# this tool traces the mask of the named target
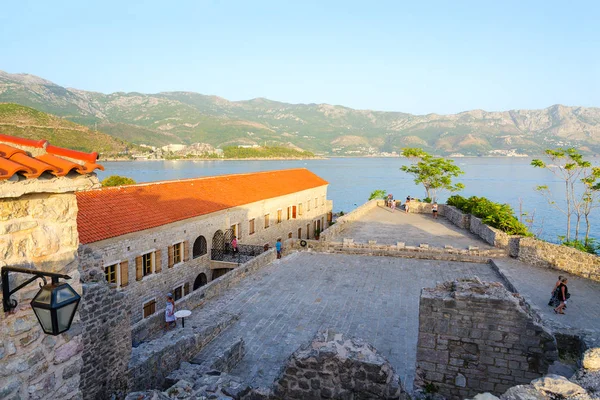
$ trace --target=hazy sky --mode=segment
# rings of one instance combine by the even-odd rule
[[[35,74],[64,86],[103,92],[128,91],[151,92],[181,90],[220,95],[232,101],[260,97],[295,103],[330,103],[360,108],[418,113],[450,113],[479,108],[491,111],[521,108],[542,108],[558,103],[569,105],[600,106],[600,1],[450,1],[380,1],[374,0],[346,1],[201,1],[170,0],[36,1],[21,0],[3,2],[0,9],[0,70]]]

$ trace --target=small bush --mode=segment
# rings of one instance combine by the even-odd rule
[[[511,207],[507,204],[496,203],[484,197],[473,196],[467,199],[459,195],[453,195],[448,199],[447,204],[455,207],[465,213],[471,214],[482,219],[482,222],[486,224],[502,231],[510,235],[533,236],[526,226],[517,219]]]
[[[379,199],[385,199],[387,195],[387,192],[384,190],[374,190],[370,195],[370,196],[368,200]]]
[[[427,197],[422,200],[425,203],[432,203],[432,199],[429,197]]]
[[[580,251],[586,252],[592,254],[597,255],[599,250],[600,250],[600,246],[594,238],[589,238],[587,243],[577,240],[562,241],[562,245],[574,248]]]
[[[102,186],[107,187],[126,185],[136,184],[136,181],[131,178],[115,175],[113,175],[106,178],[101,182]]]

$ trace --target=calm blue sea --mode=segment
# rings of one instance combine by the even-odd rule
[[[366,201],[373,190],[382,189],[393,194],[395,198],[404,199],[409,195],[418,198],[425,197],[424,188],[415,185],[410,176],[398,170],[407,160],[396,158],[333,158],[316,160],[258,161],[154,161],[104,162],[105,171],[99,173],[100,179],[113,175],[129,176],[139,182],[145,182],[249,172],[303,167],[312,171],[330,182],[329,197],[334,203],[334,211],[349,211]],[[478,195],[486,197],[495,201],[510,203],[518,214],[520,198],[523,205],[523,211],[535,214],[536,230],[541,230],[541,237],[556,242],[558,235],[564,235],[566,223],[565,217],[549,205],[543,197],[533,189],[538,185],[547,185],[560,196],[563,185],[550,172],[530,167],[530,158],[459,158],[454,161],[466,172],[460,180],[467,187],[460,193],[464,196]],[[600,238],[600,209],[593,216],[592,237]],[[442,200],[448,196],[443,194]]]

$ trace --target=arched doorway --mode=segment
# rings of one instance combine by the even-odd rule
[[[194,291],[203,286],[207,284],[207,277],[205,273],[201,273],[195,278],[193,289]]]
[[[234,234],[232,229],[227,229],[224,234],[221,230],[216,231],[213,237],[213,240],[211,252],[211,259],[220,261],[224,260],[224,256],[232,252],[232,248],[231,243],[233,239]]]
[[[207,254],[207,244],[206,240],[203,236],[199,236],[195,241],[193,245],[193,258],[197,258],[206,254]]]

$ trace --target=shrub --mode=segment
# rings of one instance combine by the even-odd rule
[[[511,207],[507,204],[496,203],[484,197],[473,196],[467,199],[459,195],[453,195],[448,199],[447,204],[455,207],[465,213],[471,214],[482,219],[483,223],[500,230],[510,235],[533,236],[526,226],[517,219]]]
[[[116,175],[113,175],[106,178],[101,182],[102,186],[107,187],[126,185],[136,184],[136,181],[130,178]]]
[[[368,200],[379,199],[385,199],[387,195],[387,192],[384,190],[374,190],[370,195],[370,196]]]
[[[563,245],[574,248],[580,251],[586,252],[592,254],[597,255],[600,248],[600,244],[598,244],[594,238],[589,238],[587,244],[579,240],[566,240],[562,241]]]

